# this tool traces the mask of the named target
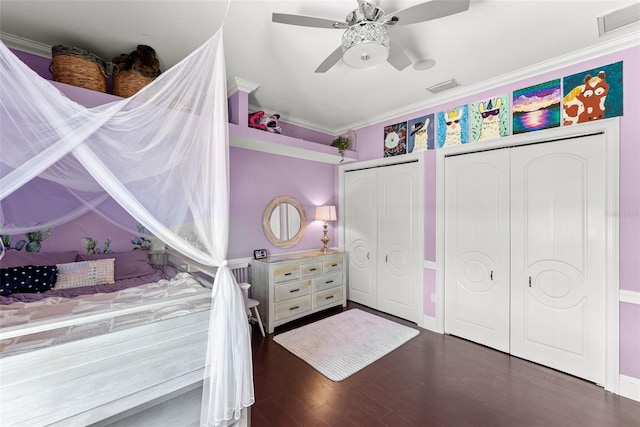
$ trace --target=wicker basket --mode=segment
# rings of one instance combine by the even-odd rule
[[[122,97],[130,97],[136,93],[145,86],[154,80],[155,78],[147,77],[132,69],[120,71],[115,70],[113,77],[113,94]]]
[[[59,82],[101,92],[107,92],[107,79],[111,73],[110,65],[97,56],[85,50],[73,47],[62,45],[57,45],[52,47],[52,60],[50,70],[53,76],[53,80]]]

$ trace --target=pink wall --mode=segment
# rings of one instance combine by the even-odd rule
[[[447,103],[399,117],[357,130],[359,160],[380,159],[383,155],[383,127],[389,125],[473,102],[533,85],[613,63],[623,60],[624,108],[624,115],[620,120],[620,211],[612,214],[619,215],[620,235],[620,289],[640,292],[640,219],[640,119],[640,78],[640,47],[635,47],[607,55],[571,66],[462,98]],[[640,323],[640,305],[621,304],[620,327],[620,359],[621,373],[640,379],[640,335],[637,331]],[[426,152],[425,160],[425,260],[435,261],[436,208],[435,197],[435,152]],[[430,294],[435,288],[429,273],[425,272],[425,315],[435,316],[435,304],[430,301]]]

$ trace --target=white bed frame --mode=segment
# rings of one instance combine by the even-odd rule
[[[6,357],[0,359],[0,423],[3,427],[14,426],[86,426],[94,423],[98,426],[115,425],[172,425],[152,421],[159,415],[165,421],[175,418],[181,426],[199,426],[201,389],[205,363],[209,314],[208,310],[106,334]],[[11,328],[0,331],[0,339],[56,328],[61,325],[57,322],[46,324],[30,324],[18,331]],[[191,272],[199,271],[209,275],[214,273],[211,269],[182,260],[177,264]],[[68,324],[87,323],[108,315],[103,314],[61,319]],[[248,414],[237,423],[240,427],[248,425]],[[233,263],[232,268],[246,268],[246,264]],[[148,304],[126,310],[133,311],[139,308],[150,308]],[[176,254],[172,253],[167,258],[175,260]]]

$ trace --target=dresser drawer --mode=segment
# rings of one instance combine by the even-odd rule
[[[321,277],[313,278],[313,291],[316,292],[331,288],[342,285],[342,271],[337,273],[333,273],[324,275]]]
[[[274,282],[279,283],[297,279],[301,278],[300,277],[300,268],[298,264],[293,265],[280,267],[279,267],[274,270]]]
[[[341,271],[343,267],[343,259],[341,255],[340,257],[336,257],[327,259],[323,262],[324,272],[326,273],[336,271]]]
[[[316,262],[314,263],[308,263],[300,265],[301,278],[302,277],[306,277],[315,276],[321,274],[323,271],[323,267],[322,262]]]
[[[281,302],[274,304],[274,316],[276,321],[287,318],[287,317],[299,315],[311,311],[311,295],[301,297]]]
[[[338,302],[342,302],[343,298],[343,287],[339,287],[337,288],[331,289],[313,294],[313,307],[314,309],[318,308]]]
[[[301,281],[279,285],[274,288],[274,302],[278,302],[287,300],[310,294],[312,287],[312,283],[311,278],[307,280]]]

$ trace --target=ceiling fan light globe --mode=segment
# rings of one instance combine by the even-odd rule
[[[389,55],[389,38],[387,28],[382,24],[374,22],[362,22],[348,28],[343,35],[342,41],[343,57],[343,62],[347,65],[353,68],[372,68],[385,62]]]
[[[353,46],[343,53],[343,62],[349,67],[361,69],[375,67],[387,61],[389,53],[388,48],[378,43],[364,42]]]

